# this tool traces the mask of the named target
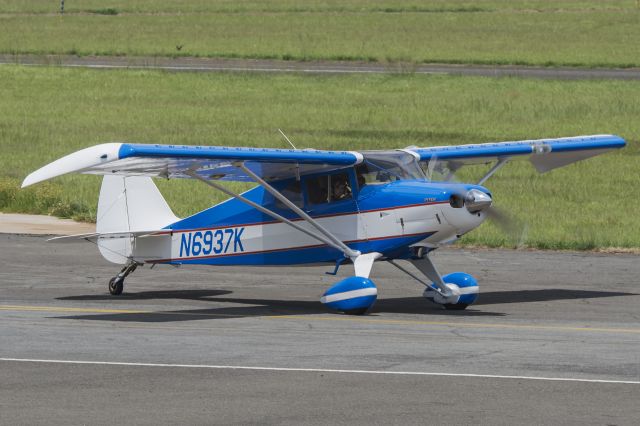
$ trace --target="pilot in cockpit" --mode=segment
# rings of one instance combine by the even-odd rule
[[[346,176],[341,175],[333,176],[332,195],[332,201],[341,200],[351,198],[352,191],[348,184]]]

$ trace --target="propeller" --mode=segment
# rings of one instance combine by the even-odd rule
[[[488,218],[501,230],[516,247],[522,247],[526,239],[528,229],[527,225],[510,214],[494,205],[491,196],[484,192],[477,189],[470,189],[464,195],[460,194],[453,194],[451,201],[453,207],[464,207],[471,213],[484,212]]]
[[[528,229],[528,225],[520,220],[500,209],[494,206],[492,206],[486,210],[487,217],[500,229],[517,248],[520,248],[524,246],[526,240]]]
[[[466,207],[470,213],[475,213],[484,211],[488,219],[492,221],[507,237],[509,241],[518,248],[524,246],[526,240],[528,229],[528,225],[503,209],[495,206],[491,197],[484,192],[477,189],[472,189],[463,194],[454,194],[451,201],[453,207]],[[428,162],[425,173],[428,180],[432,181],[434,173],[441,173],[444,182],[458,181],[455,177],[455,172],[463,165],[454,161],[441,160],[435,154]],[[504,158],[499,160],[481,179],[477,185],[481,185],[506,163],[508,159]]]

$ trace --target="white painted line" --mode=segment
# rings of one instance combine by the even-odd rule
[[[69,360],[35,359],[14,358],[0,358],[0,361],[11,362],[52,363],[61,364],[94,365],[123,366],[181,368],[221,369],[236,370],[265,371],[288,372],[309,372],[355,374],[399,375],[400,376],[431,376],[454,377],[483,378],[550,381],[569,382],[603,383],[608,384],[625,384],[640,385],[640,381],[568,378],[548,377],[518,376],[481,374],[452,373],[430,372],[391,371],[383,370],[360,370],[338,369],[306,368],[270,367],[250,366],[216,365],[190,364],[148,363]]]

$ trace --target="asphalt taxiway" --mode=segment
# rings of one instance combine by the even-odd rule
[[[517,77],[539,79],[583,80],[594,79],[609,79],[636,80],[640,79],[640,68],[591,68],[569,67],[544,67],[509,65],[436,64],[386,63],[347,61],[294,61],[259,59],[243,59],[183,57],[91,56],[61,55],[24,55],[0,54],[0,64],[20,64],[24,66],[51,66],[73,68],[106,69],[150,69],[171,72],[211,72],[276,73],[331,74],[393,74],[397,73],[462,75],[467,76],[498,77]]]
[[[462,270],[477,276],[481,287],[480,302],[463,312],[445,312],[422,298],[420,285],[389,264],[375,264],[372,277],[379,287],[379,299],[370,316],[353,317],[329,313],[317,301],[324,290],[351,270],[345,266],[337,278],[323,273],[330,267],[279,267],[275,268],[219,267],[143,267],[127,279],[124,295],[115,298],[107,293],[107,281],[119,268],[104,261],[90,243],[50,244],[43,237],[0,234],[0,424],[213,424],[350,424],[637,424],[640,417],[640,256],[630,254],[448,249],[437,252],[434,259],[442,272]]]

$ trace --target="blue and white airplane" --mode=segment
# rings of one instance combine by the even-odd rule
[[[104,175],[98,203],[96,233],[52,239],[79,238],[96,242],[104,259],[125,266],[108,284],[111,295],[121,295],[125,278],[142,264],[283,265],[330,263],[336,270],[343,264],[354,264],[354,274],[329,288],[320,301],[335,310],[350,314],[365,314],[377,300],[377,289],[370,277],[374,261],[388,261],[426,286],[423,296],[447,309],[464,309],[478,298],[478,284],[470,274],[457,272],[441,276],[428,254],[440,246],[454,241],[478,226],[493,213],[491,192],[483,186],[484,182],[509,161],[527,158],[540,173],[626,146],[624,139],[611,135],[588,136],[496,143],[374,151],[336,151],[115,143],[101,144],[75,152],[45,166],[26,177],[23,187],[71,172]],[[176,217],[152,181],[153,177],[169,179],[183,178],[196,180],[232,197],[225,201],[184,219]],[[494,166],[474,185],[431,180],[435,170],[451,173],[466,164],[490,164]],[[241,194],[234,192],[223,185],[224,180],[254,182],[257,186]],[[411,262],[418,270],[413,272],[404,261]]]

